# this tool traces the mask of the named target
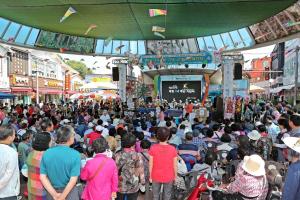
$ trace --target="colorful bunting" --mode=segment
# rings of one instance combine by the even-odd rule
[[[167,15],[167,10],[159,9],[149,9],[149,13],[150,17],[160,16]]]
[[[110,37],[107,37],[109,38],[105,39],[104,44],[105,47],[109,45],[109,44],[112,40],[114,38]]]
[[[162,33],[165,32],[166,29],[164,27],[156,26],[152,26],[152,31],[154,32],[158,32]]]
[[[155,35],[164,39],[165,39],[165,36],[162,34],[158,32],[154,32],[154,36]]]
[[[77,12],[73,7],[69,7],[69,9],[65,12],[64,16],[60,19],[60,23],[61,23],[71,15]]]
[[[98,27],[96,26],[98,25],[92,24],[91,24],[85,33],[86,36],[91,30],[92,30]]]

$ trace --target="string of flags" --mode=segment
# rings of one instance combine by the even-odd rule
[[[151,17],[162,16],[166,16],[167,14],[167,10],[165,9],[149,9],[149,16]],[[154,34],[154,35],[159,37],[163,39],[167,38],[161,33],[163,33],[167,30],[166,29],[165,27],[156,26],[152,26],[152,31]]]
[[[67,11],[65,12],[64,16],[60,19],[60,23],[61,23],[71,15],[77,12],[73,7],[69,7]]]

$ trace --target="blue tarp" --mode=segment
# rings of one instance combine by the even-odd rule
[[[6,93],[0,92],[0,99],[11,99],[15,98],[15,95],[10,94]]]

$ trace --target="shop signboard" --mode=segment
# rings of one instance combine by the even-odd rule
[[[22,77],[14,75],[11,75],[10,78],[11,84],[14,86],[29,86],[29,78],[27,77]]]

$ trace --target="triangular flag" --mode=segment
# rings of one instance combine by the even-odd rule
[[[69,9],[65,12],[64,16],[60,19],[60,23],[61,23],[67,18],[71,15],[77,12],[73,7],[69,7]]]
[[[164,27],[156,26],[152,26],[152,31],[154,32],[158,32],[162,33],[165,32],[165,28]]]
[[[105,39],[104,44],[105,47],[109,45],[109,44],[112,40],[114,38],[110,37],[107,37],[109,38]]]
[[[154,32],[154,36],[155,35],[164,39],[165,39],[165,36],[162,34],[158,32]]]
[[[159,9],[149,9],[149,13],[150,17],[158,16],[167,15],[167,10]]]
[[[91,30],[92,30],[98,27],[96,26],[98,25],[92,24],[91,24],[85,33],[86,36]]]

